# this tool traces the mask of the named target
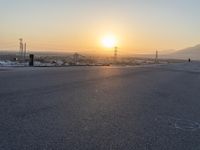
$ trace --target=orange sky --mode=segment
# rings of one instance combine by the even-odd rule
[[[101,41],[104,36],[111,33],[116,36],[118,49],[123,54],[146,53],[153,53],[157,50],[180,49],[198,44],[200,43],[200,34],[199,32],[200,20],[198,15],[200,11],[197,6],[199,6],[200,2],[195,0],[188,1],[174,0],[165,1],[153,0],[150,2],[145,0],[141,1],[137,0],[133,1],[125,0],[98,1],[92,0],[81,1],[47,0],[42,1],[36,0],[2,0],[0,11],[1,26],[0,31],[0,50],[18,49],[18,39],[23,38],[27,43],[29,50],[36,51],[41,50],[45,51],[49,50],[54,51],[67,51],[65,52],[75,51],[84,53],[88,52],[95,53],[108,53],[114,49],[104,47]]]

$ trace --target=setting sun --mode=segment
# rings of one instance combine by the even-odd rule
[[[108,48],[111,48],[116,46],[117,42],[116,38],[114,36],[108,35],[110,36],[105,36],[102,40],[103,47],[104,46]]]

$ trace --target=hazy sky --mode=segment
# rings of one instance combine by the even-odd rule
[[[18,49],[18,38],[25,38],[30,50],[59,50],[89,52],[102,52],[106,51],[101,42],[102,37],[108,34],[116,35],[117,41],[117,45],[122,53],[150,53],[156,49],[160,50],[175,49],[180,49],[200,43],[200,0],[0,0],[0,49]]]

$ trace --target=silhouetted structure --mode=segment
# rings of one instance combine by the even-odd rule
[[[114,47],[114,61],[116,62],[117,61],[118,51],[118,47]]]
[[[29,55],[30,59],[29,62],[29,66],[34,66],[34,55],[32,54]]]
[[[26,42],[24,45],[24,54],[23,52],[24,62],[26,58]]]
[[[19,53],[21,59],[23,56],[23,39],[21,38],[18,40],[20,41],[19,46]]]
[[[86,59],[86,57],[77,53],[74,53],[73,58],[73,65],[79,65],[80,61],[84,59]]]
[[[158,63],[158,51],[156,51],[155,63]]]
[[[27,43],[23,44],[23,39],[21,38],[18,40],[20,41],[19,46],[19,54],[21,60],[22,58],[25,62],[26,52],[26,44]]]
[[[73,55],[73,60],[75,65],[78,63],[79,55],[80,54],[76,53]]]

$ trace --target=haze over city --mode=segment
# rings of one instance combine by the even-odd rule
[[[200,34],[199,30],[200,22],[199,16],[200,12],[199,8],[200,4],[200,0],[125,0],[103,0],[99,1],[93,0],[75,0],[73,1],[67,0],[0,0],[0,18],[1,22],[0,27],[0,50],[18,50],[18,38],[25,38],[28,45],[28,49],[34,51],[43,51],[66,52],[75,51],[85,53],[89,52],[95,54],[106,54],[112,51],[112,46],[118,46],[121,54],[135,54],[153,53],[157,50],[164,51],[173,49],[177,50],[196,45],[200,43]]]
[[[0,150],[200,150],[200,42],[200,0],[0,0]]]

